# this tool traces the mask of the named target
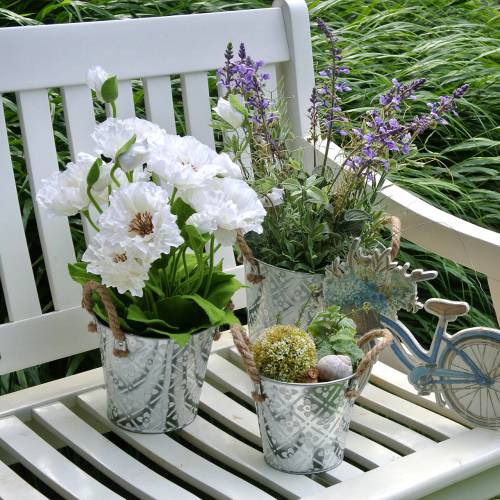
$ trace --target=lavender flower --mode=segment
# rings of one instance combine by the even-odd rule
[[[417,99],[414,92],[420,88],[425,83],[425,79],[421,78],[409,83],[410,84],[402,84],[396,79],[392,79],[393,86],[388,93],[381,95],[379,99],[380,104],[385,107],[386,111],[392,108],[399,111],[401,102],[408,99],[413,100]]]

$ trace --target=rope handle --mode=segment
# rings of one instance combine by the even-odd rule
[[[252,269],[252,273],[248,273],[246,276],[248,282],[255,284],[261,283],[264,278],[260,273],[259,263],[256,258],[255,258],[251,249],[247,243],[241,231],[238,231],[237,234],[236,242],[244,260],[248,261]]]
[[[92,295],[94,291],[99,295],[102,301],[108,317],[109,325],[115,340],[113,350],[113,354],[118,357],[127,357],[129,352],[127,346],[125,336],[120,326],[118,314],[107,289],[104,285],[100,284],[95,281],[90,281],[85,284],[83,288],[82,306],[91,314],[93,314],[93,300]]]
[[[400,219],[396,216],[387,216],[383,222],[386,223],[390,223],[391,227],[391,232],[392,236],[391,241],[391,259],[395,260],[399,252],[401,241],[401,223]]]
[[[252,392],[252,397],[256,403],[264,401],[265,397],[262,391],[260,374],[255,364],[254,358],[251,349],[251,342],[248,335],[240,325],[232,325],[231,330],[234,343],[243,360],[244,365],[248,374],[252,381],[259,390],[259,392],[255,391]]]
[[[263,394],[260,375],[255,363],[251,349],[251,342],[247,334],[240,325],[232,325],[231,330],[234,343],[243,360],[247,372],[255,386],[259,388],[259,392],[254,391],[251,395],[256,402],[261,402],[267,397]],[[388,329],[373,329],[363,335],[358,342],[358,346],[361,347],[371,340],[377,338],[382,338],[378,343],[367,352],[359,364],[354,375],[355,378],[360,378],[376,361],[378,356],[391,342],[393,337]],[[353,398],[359,396],[359,391],[352,389],[347,389],[345,393],[347,398]]]

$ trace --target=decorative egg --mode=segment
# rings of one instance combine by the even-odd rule
[[[320,359],[317,365],[319,381],[332,381],[345,378],[353,374],[353,370],[351,360],[349,356],[345,355],[327,355]]]

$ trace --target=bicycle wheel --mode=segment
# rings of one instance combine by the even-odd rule
[[[478,382],[450,384],[442,384],[442,391],[448,405],[461,416],[474,425],[496,429],[500,428],[500,333],[493,331],[485,331],[484,329],[461,336],[452,339],[454,348],[448,348],[440,360],[440,367],[472,374],[473,370],[460,355],[458,351],[466,353],[482,372],[495,382],[491,385],[482,385]]]

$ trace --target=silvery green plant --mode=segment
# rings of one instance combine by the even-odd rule
[[[127,332],[145,335],[166,335],[183,346],[193,334],[208,328],[238,322],[228,306],[232,296],[241,286],[234,276],[222,271],[222,262],[216,262],[216,252],[221,244],[233,244],[238,232],[244,234],[250,231],[262,232],[262,223],[266,212],[256,193],[241,177],[240,169],[225,153],[219,154],[193,137],[171,135],[149,121],[136,118],[117,119],[115,101],[118,95],[116,78],[98,67],[89,71],[88,83],[99,99],[110,105],[113,116],[98,124],[92,134],[94,151],[81,153],[61,171],[55,172],[43,182],[37,196],[38,203],[52,215],[69,216],[81,213],[94,231],[80,262],[68,265],[72,279],[82,284],[94,280],[106,285],[119,314],[121,326]],[[107,323],[107,315],[97,295],[93,313]]]
[[[215,123],[226,135],[226,148],[240,165],[247,180],[259,194],[268,211],[263,234],[251,234],[247,239],[257,258],[274,265],[295,271],[320,272],[337,257],[346,255],[353,238],[360,237],[363,247],[370,249],[380,245],[385,216],[377,205],[377,197],[390,171],[396,169],[399,158],[409,154],[416,136],[438,125],[447,125],[445,115],[456,114],[456,105],[468,89],[468,85],[462,85],[449,96],[442,96],[438,102],[428,103],[429,112],[412,116],[410,105],[426,81],[422,78],[406,84],[393,79],[393,85],[359,120],[353,120],[343,110],[342,95],[352,90],[346,78],[350,70],[343,65],[337,38],[326,24],[319,18],[316,24],[328,43],[329,65],[318,72],[316,85],[312,91],[308,110],[311,124],[309,139],[313,147],[312,164],[304,164],[302,152],[290,147],[291,139],[283,112],[283,99],[273,99],[265,89],[270,76],[262,72],[263,61],[256,61],[249,57],[242,43],[236,57],[231,44],[225,49],[225,66],[218,70],[219,85],[225,90],[215,109],[218,116]],[[343,152],[335,158],[338,167],[334,170],[326,163],[333,144],[338,144]],[[320,144],[325,147],[322,161],[315,151]]]

